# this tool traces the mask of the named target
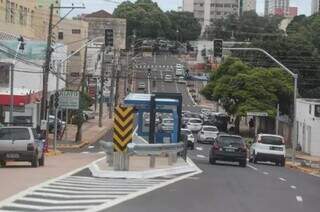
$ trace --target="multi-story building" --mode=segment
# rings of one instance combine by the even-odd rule
[[[65,44],[68,48],[68,55],[73,53],[80,48],[87,42],[88,34],[88,23],[82,20],[78,20],[64,19],[58,26],[58,31],[56,37],[57,42]],[[83,68],[85,57],[85,50],[83,49],[77,53],[68,60],[67,65],[67,87],[70,89],[78,89],[80,85]]]
[[[193,12],[194,16],[198,19],[202,27],[202,33],[205,31],[206,27],[210,25],[214,20],[223,18],[229,16],[227,15],[235,14],[239,15],[240,11],[240,0],[183,0],[183,11],[186,11]]]
[[[312,0],[311,10],[311,14],[319,13],[320,11],[320,0]]]
[[[256,0],[240,0],[240,14],[244,13],[242,12],[251,11],[256,11]]]
[[[289,0],[265,0],[265,16],[274,15],[279,15],[288,16],[289,12]]]

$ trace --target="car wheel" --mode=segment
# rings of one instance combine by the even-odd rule
[[[194,144],[192,144],[190,148],[192,150],[194,150]]]
[[[210,157],[209,160],[210,164],[215,164],[216,162],[216,160],[214,158]]]
[[[6,165],[6,161],[0,161],[0,167],[5,167]]]
[[[252,160],[254,164],[257,164],[258,161],[256,155],[254,151],[253,154]]]
[[[283,167],[285,166],[285,159],[282,159],[280,163],[280,166]]]
[[[39,164],[40,166],[44,166],[45,162],[44,154],[42,154],[41,158],[39,160]]]
[[[31,163],[31,166],[35,168],[39,166],[39,161],[37,157],[38,154],[36,153]]]
[[[242,167],[246,167],[247,163],[246,165],[246,160],[242,161],[239,161],[239,166]]]

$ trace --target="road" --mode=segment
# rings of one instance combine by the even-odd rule
[[[208,163],[209,145],[197,144],[195,150],[189,152],[189,157],[203,170],[202,174],[195,176],[149,193],[104,211],[107,212],[161,212],[165,211],[176,212],[193,212],[197,211],[206,212],[228,212],[232,211],[241,212],[268,212],[272,211],[295,212],[307,211],[308,212],[318,212],[320,207],[320,178],[270,164],[249,164],[246,168],[242,168],[233,163],[223,163],[216,165],[211,165]],[[183,96],[183,109],[198,112],[201,108],[194,104],[187,92],[184,84],[168,83],[161,81],[157,81],[156,86],[150,91],[167,92],[181,92]],[[169,58],[158,57],[152,72],[152,77],[161,77],[165,74],[174,74],[174,72],[162,67],[164,65],[172,66],[179,61],[173,57]],[[140,78],[146,77],[146,69],[139,69],[136,74]],[[153,59],[146,59],[141,61],[142,64],[153,64]],[[140,79],[145,81],[147,84],[147,79]]]

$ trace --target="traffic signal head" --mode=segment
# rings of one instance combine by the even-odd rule
[[[55,93],[55,100],[54,104],[55,108],[58,108],[59,106],[59,97],[60,95],[58,91]]]
[[[223,47],[223,40],[219,39],[215,40],[214,41],[214,57],[222,57],[223,53],[222,55]]]
[[[113,47],[113,29],[105,29],[105,46],[109,47]]]

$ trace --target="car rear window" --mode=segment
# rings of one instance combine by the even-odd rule
[[[12,135],[12,139],[15,140],[28,140],[30,139],[30,135],[28,129],[18,128],[12,128],[11,131]]]
[[[202,121],[197,119],[192,119],[188,121],[191,123],[202,123]]]
[[[260,143],[272,145],[283,145],[283,141],[282,138],[274,136],[261,136],[261,140]]]
[[[234,146],[238,147],[239,146],[243,146],[244,144],[244,142],[242,138],[237,137],[225,136],[221,136],[218,140],[219,145],[224,146]]]
[[[0,129],[0,140],[11,140],[11,134],[9,129],[7,128],[2,128],[4,129]]]
[[[204,127],[203,130],[206,131],[212,132],[216,132],[219,130],[217,128],[213,127]]]

